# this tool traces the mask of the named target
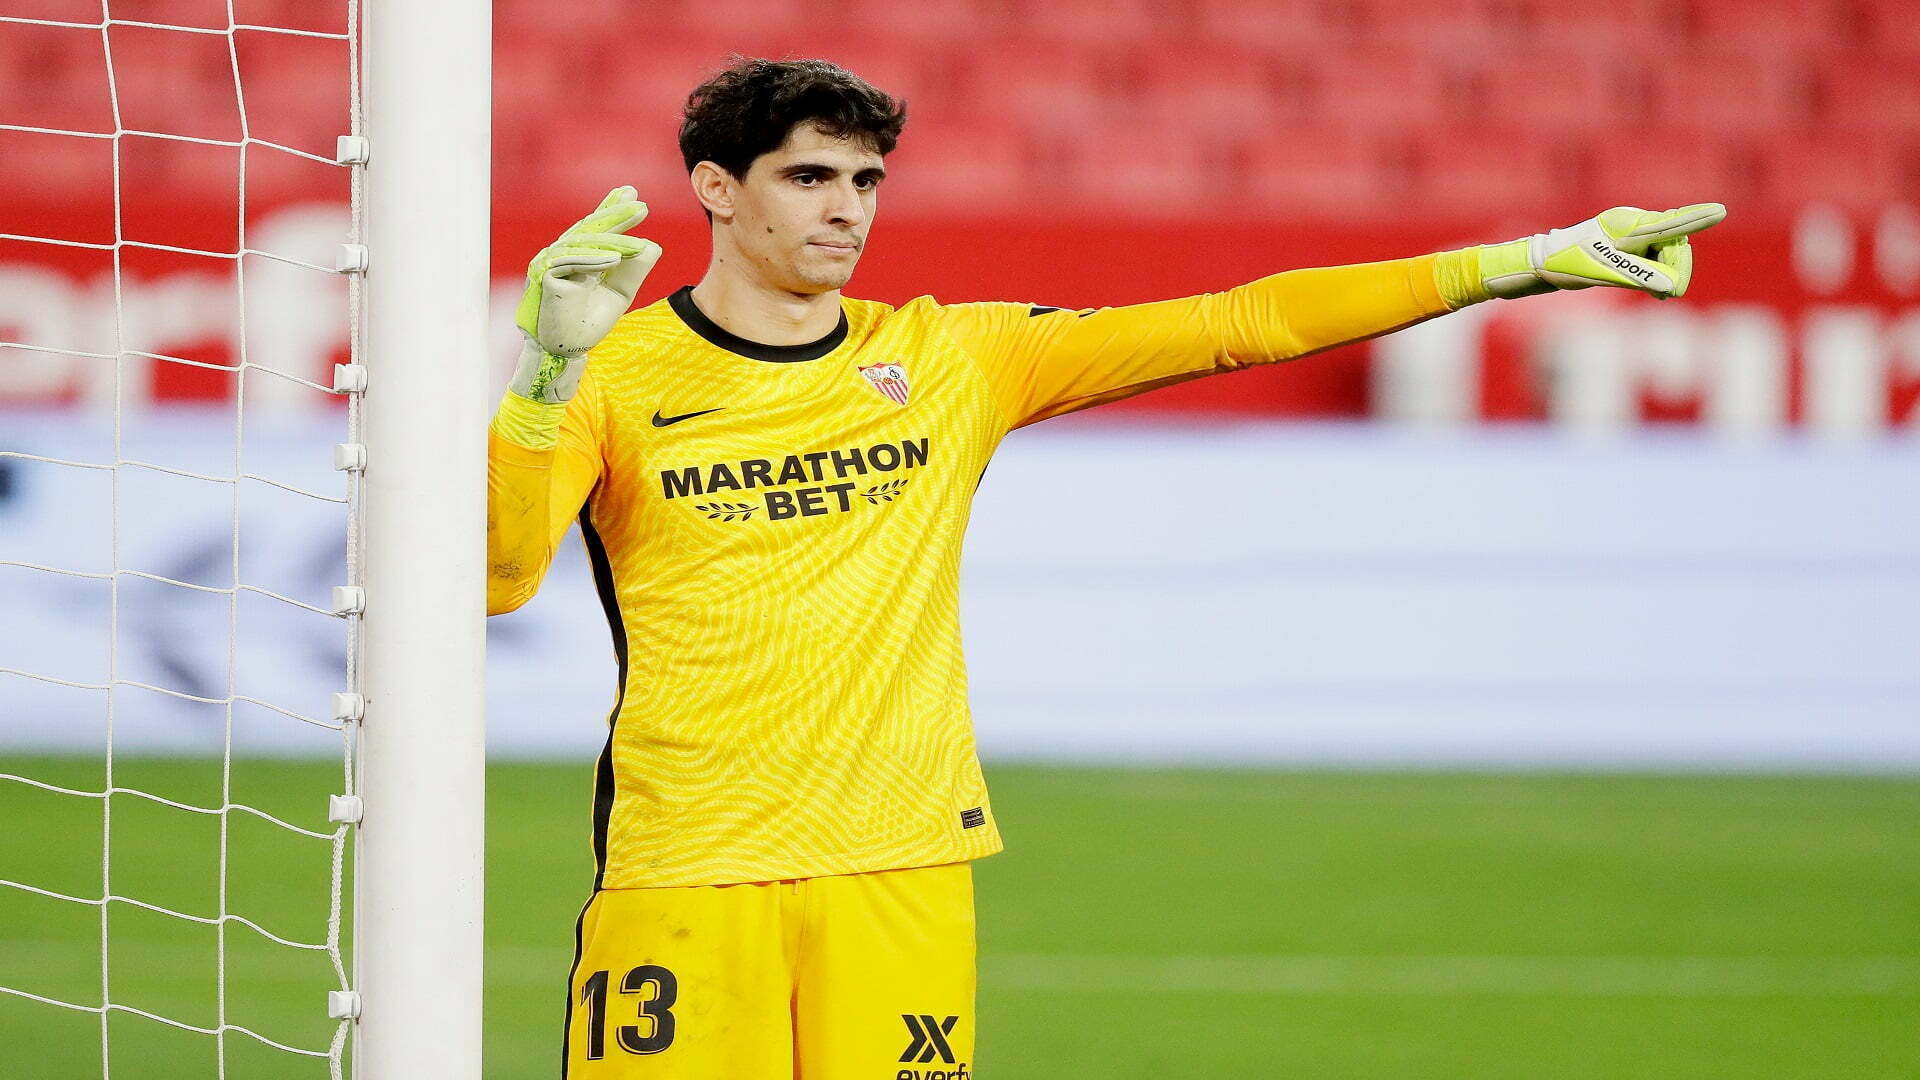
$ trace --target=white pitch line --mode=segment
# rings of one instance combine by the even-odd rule
[[[1136,956],[1097,954],[1006,953],[985,955],[981,961],[983,987],[1058,992],[1127,991],[1257,994],[1658,996],[1692,997],[1892,995],[1920,993],[1920,957],[1898,956],[1789,958],[1678,956],[1674,957],[1231,955]]]
[[[1288,954],[1231,954],[1152,956],[1078,953],[986,953],[980,959],[982,989],[1058,993],[1163,993],[1276,995],[1685,997],[1830,997],[1920,995],[1920,956],[1804,957],[1620,957],[1455,955],[1367,956]],[[489,985],[540,986],[564,982],[570,947],[492,946],[485,951]],[[0,940],[0,974],[34,968],[59,968],[81,953],[94,954],[94,943]],[[126,947],[149,968],[199,969],[212,963],[212,949],[175,943],[143,943]],[[230,965],[230,976],[257,985],[330,984],[330,980],[280,967],[264,970],[265,956]]]
[[[1498,995],[1720,997],[1814,997],[1920,995],[1920,956],[1808,957],[1804,958],[1675,956],[1671,957],[1491,956],[1457,955],[1379,956],[1234,954],[1161,956],[1071,953],[989,953],[980,956],[981,989],[1069,993],[1156,992],[1292,995],[1336,994],[1453,996]],[[558,977],[571,953],[528,946],[498,946],[487,949],[488,979],[495,984],[545,984]]]

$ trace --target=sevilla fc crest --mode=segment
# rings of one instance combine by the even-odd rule
[[[909,389],[905,369],[899,363],[880,363],[857,368],[859,372],[875,390],[900,405],[907,405]]]

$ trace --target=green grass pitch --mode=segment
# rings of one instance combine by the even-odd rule
[[[1920,778],[1137,770],[988,764],[1008,851],[976,864],[981,953],[980,1029],[974,1070],[993,1080],[1090,1076],[1383,1078],[1911,1078],[1920,1074]],[[592,872],[586,841],[591,767],[503,764],[490,771],[486,1069],[488,1078],[553,1078],[572,927]],[[214,930],[123,904],[108,905],[113,1000],[206,1027],[218,1017]],[[119,795],[113,799],[113,892],[199,915],[219,911],[218,820]],[[101,1001],[100,909],[0,887],[0,986],[93,1006]],[[227,907],[290,939],[325,937],[329,847],[236,814],[230,823]],[[101,889],[101,802],[0,782],[0,877],[84,897]],[[332,1029],[323,1007],[332,972],[324,955],[268,945],[244,926],[227,930],[227,1019],[298,1047],[323,1048]],[[0,1076],[61,1080],[101,1075],[100,1018],[0,993]],[[117,1011],[109,1019],[113,1078],[215,1076],[214,1040]],[[338,790],[338,764],[236,761],[234,799],[322,830],[326,793]],[[115,782],[190,803],[219,802],[219,763],[117,758]],[[326,1077],[325,1065],[228,1035],[227,1078]],[[13,756],[0,769],[78,788],[99,788],[100,762]]]

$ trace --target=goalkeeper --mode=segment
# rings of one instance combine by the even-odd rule
[[[532,261],[518,317],[527,345],[489,435],[489,612],[510,611],[532,596],[569,525],[578,520],[610,627],[620,676],[590,803],[596,874],[579,922],[567,994],[563,1075],[666,1080],[795,1077],[957,1080],[971,1075],[975,1037],[974,913],[970,862],[1002,847],[973,743],[956,606],[961,542],[974,491],[993,451],[1010,429],[1188,379],[1305,356],[1493,299],[1596,286],[1682,297],[1692,274],[1690,235],[1723,219],[1718,203],[1664,211],[1612,208],[1580,224],[1505,243],[1367,264],[1291,270],[1220,292],[1127,307],[1071,310],[1017,303],[942,304],[924,295],[898,308],[841,294],[867,244],[904,108],[854,75],[825,62],[744,60],[690,95],[679,139],[693,194],[711,221],[712,257],[699,283],[627,312],[660,248],[630,235],[646,208],[624,187]],[[1154,253],[1116,251],[1118,267]]]

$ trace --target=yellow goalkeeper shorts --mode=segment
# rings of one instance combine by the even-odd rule
[[[576,1080],[966,1080],[972,1076],[976,981],[973,888],[969,862],[749,884],[602,890],[594,893],[581,917],[567,1015],[563,1078]]]

